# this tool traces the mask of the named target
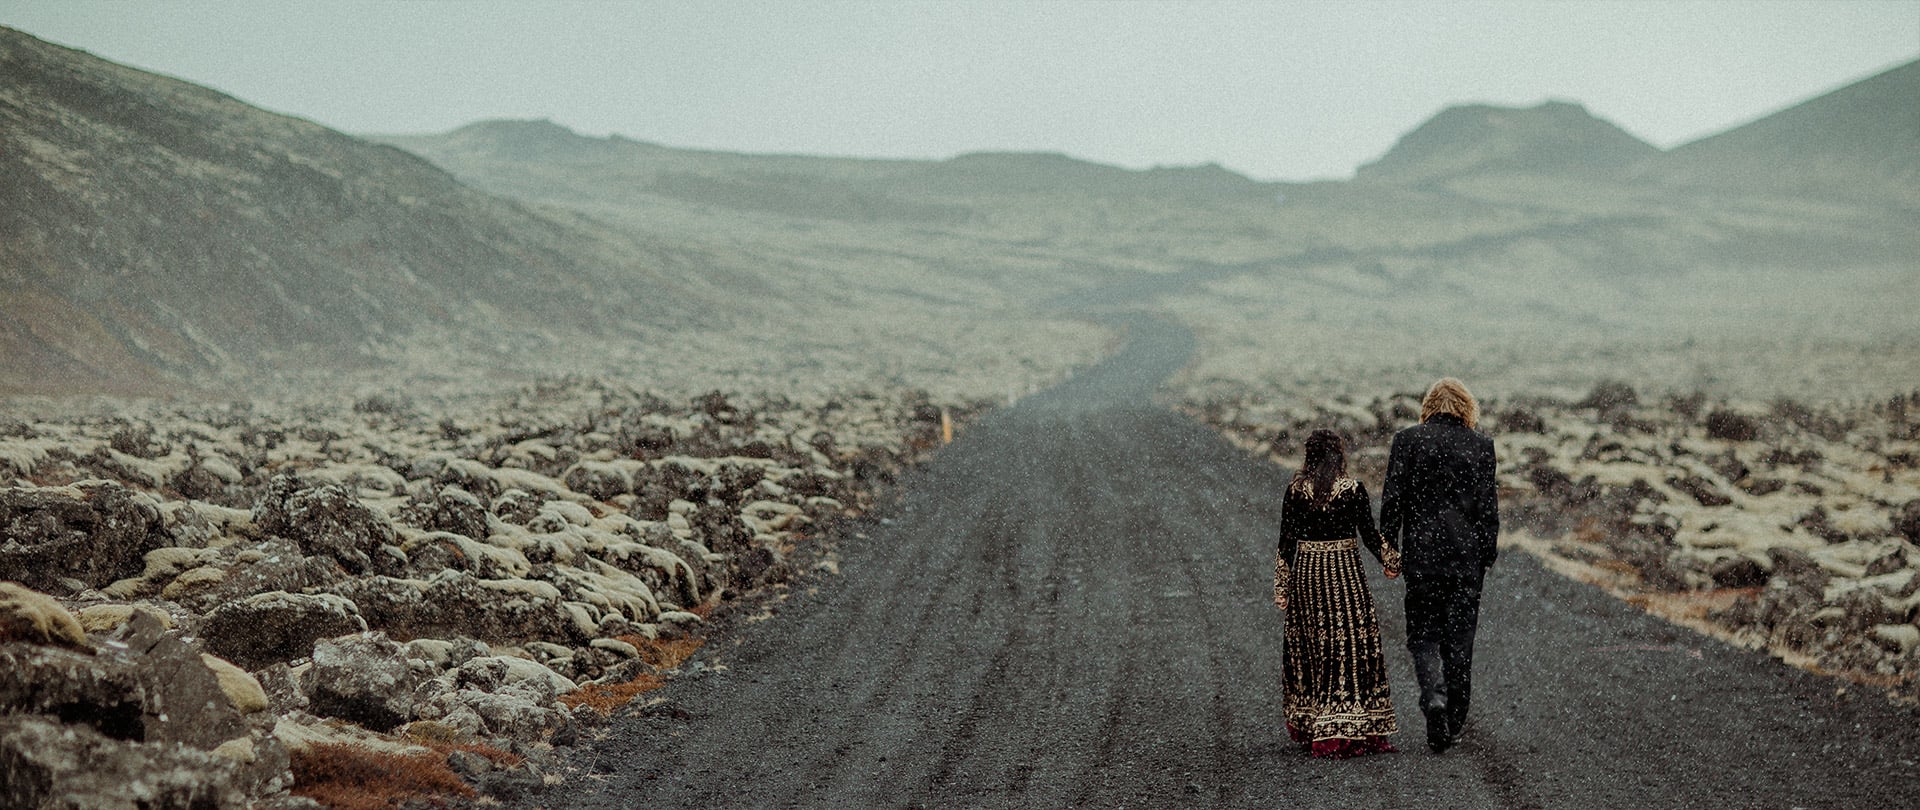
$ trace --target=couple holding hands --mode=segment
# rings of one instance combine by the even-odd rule
[[[1475,431],[1479,406],[1460,380],[1445,377],[1432,385],[1422,400],[1421,424],[1399,431],[1392,442],[1376,527],[1366,486],[1346,475],[1344,443],[1334,431],[1316,430],[1306,440],[1304,461],[1286,490],[1274,574],[1274,604],[1285,611],[1284,708],[1289,735],[1317,756],[1344,757],[1396,750],[1386,738],[1397,731],[1375,606],[1365,580],[1358,551],[1362,545],[1380,561],[1389,580],[1405,576],[1406,641],[1415,667],[1429,746],[1436,753],[1446,750],[1460,733],[1470,699],[1472,651],[1482,582],[1497,553],[1498,514],[1492,439]]]

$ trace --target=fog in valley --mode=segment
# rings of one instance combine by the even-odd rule
[[[1600,43],[1584,48],[1552,14],[1505,4],[1366,6],[1407,23],[1361,23],[1331,6],[1102,4],[810,5],[766,23],[736,5],[419,5],[287,16],[234,11],[224,46],[207,5],[0,8],[0,485],[0,613],[0,655],[30,688],[0,687],[0,762],[37,778],[0,789],[0,806],[363,806],[322,774],[333,759],[420,757],[452,783],[396,791],[615,807],[615,798],[567,787],[643,778],[571,757],[594,746],[666,745],[644,695],[717,701],[738,635],[818,592],[845,625],[778,625],[787,640],[862,633],[868,613],[836,602],[887,567],[917,513],[1000,531],[1032,497],[1069,526],[1108,524],[1068,510],[1082,474],[1121,494],[1135,465],[1191,487],[1205,479],[1118,450],[1139,412],[1170,410],[1241,451],[1232,463],[1181,437],[1164,458],[1292,468],[1311,429],[1342,432],[1356,477],[1378,482],[1394,431],[1419,420],[1419,396],[1439,376],[1466,380],[1499,451],[1504,545],[1533,560],[1512,582],[1583,582],[1579,612],[1644,610],[1666,622],[1646,649],[1708,644],[1760,694],[1787,676],[1805,695],[1862,694],[1874,703],[1805,704],[1796,723],[1905,723],[1920,690],[1920,3],[1557,4]],[[1095,764],[1034,789],[988,746],[981,760],[895,758],[910,797],[970,795],[989,807],[1176,800],[1095,790]],[[1255,603],[1271,550],[1258,496],[1178,495],[1166,481],[1144,488],[1246,530]],[[924,476],[971,485],[1001,464],[1046,484],[957,507],[912,488]],[[1487,803],[1569,806],[1512,764],[1483,768]],[[1032,599],[1039,544],[953,578],[1009,576],[1006,600]],[[890,801],[849,764],[800,803]],[[786,777],[766,763],[740,794],[665,793],[688,804],[765,803]],[[1920,796],[1911,774],[1854,784],[1864,801]],[[1216,762],[1215,805],[1264,801]],[[1099,562],[1062,540],[1045,583]],[[393,72],[360,92],[324,55]],[[1866,758],[1887,766],[1920,748],[1908,727]],[[1632,786],[1592,778],[1581,802],[1637,801]],[[1557,750],[1531,738],[1467,756],[1522,757]],[[967,762],[988,775],[979,794],[947,794]],[[87,787],[88,770],[162,776]],[[1081,422],[1024,422],[1069,400]],[[627,746],[621,756],[699,770],[661,752]],[[995,700],[955,691],[990,728]],[[1779,796],[1830,796],[1785,774]],[[1137,575],[1127,587],[1206,596]],[[990,444],[1020,428],[1048,438]]]

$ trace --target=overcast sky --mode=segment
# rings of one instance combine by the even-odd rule
[[[1668,147],[1717,132],[1920,56],[1920,0],[1877,2],[684,2],[98,2],[91,0],[0,0],[0,23],[111,59],[214,87],[257,105],[356,133],[435,133],[485,118],[548,118],[581,132],[729,151],[938,158],[980,150],[1045,150],[1132,168],[1214,162],[1261,179],[1343,178],[1446,105],[1471,101],[1528,106],[1549,99],[1572,100],[1657,146]]]

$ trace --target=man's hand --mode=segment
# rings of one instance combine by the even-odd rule
[[[1384,571],[1386,578],[1390,579],[1397,579],[1400,575],[1401,571],[1397,568],[1385,568]]]
[[[1276,593],[1273,600],[1276,607],[1281,610],[1286,610],[1288,602],[1286,597],[1284,594]]]

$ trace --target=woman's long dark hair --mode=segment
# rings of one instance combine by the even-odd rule
[[[1305,442],[1305,454],[1303,462],[1295,477],[1307,479],[1311,483],[1315,506],[1323,508],[1331,501],[1335,481],[1345,475],[1344,443],[1338,434],[1331,430],[1320,429],[1312,432]]]

